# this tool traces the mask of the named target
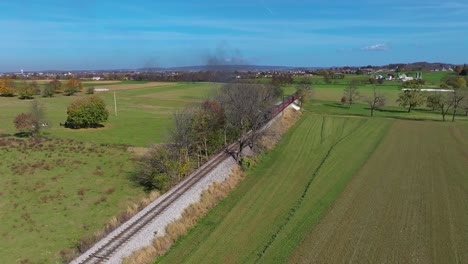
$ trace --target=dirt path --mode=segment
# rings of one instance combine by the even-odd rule
[[[432,122],[396,121],[387,137],[343,192],[330,211],[306,238],[290,259],[290,263],[468,263],[468,163],[463,157],[468,154],[468,148],[459,148],[454,133],[450,133],[451,125]],[[466,132],[463,138],[468,138]]]

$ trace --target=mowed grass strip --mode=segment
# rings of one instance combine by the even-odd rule
[[[190,231],[188,235],[179,241],[169,253],[157,261],[163,263],[231,263],[286,260],[303,238],[313,227],[350,179],[376,147],[391,121],[382,119],[370,120],[364,118],[324,117],[306,115],[297,123],[272,152],[263,156],[261,164],[249,173],[247,177],[233,192],[202,220],[199,225]],[[305,218],[303,212],[314,212]],[[292,228],[291,222],[299,223]],[[308,198],[303,198],[305,192]]]
[[[310,232],[290,259],[290,263],[468,263],[468,257],[468,130],[466,124],[447,124],[434,122],[396,121],[385,139],[360,171],[356,175],[337,200],[332,209],[321,221],[317,228]]]

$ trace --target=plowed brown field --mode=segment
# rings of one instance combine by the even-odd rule
[[[396,121],[382,143],[345,189],[333,206],[316,227],[307,236],[290,259],[290,263],[468,263],[468,126],[430,122]]]

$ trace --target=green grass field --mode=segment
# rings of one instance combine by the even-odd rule
[[[172,250],[157,262],[164,263],[236,263],[253,262],[280,263],[285,261],[290,254],[319,220],[355,173],[371,154],[384,135],[391,122],[390,120],[340,117],[324,117],[306,114],[283,139],[274,151],[263,156],[261,164],[248,174],[247,178],[222,202],[201,221],[187,236],[180,240]]]
[[[167,85],[116,91],[118,115],[115,116],[114,109],[113,92],[99,92],[98,95],[103,97],[111,114],[109,119],[104,128],[97,129],[77,130],[67,129],[58,125],[66,120],[66,108],[74,100],[84,94],[69,97],[58,95],[52,98],[36,98],[45,106],[47,118],[51,126],[44,130],[46,135],[53,138],[72,139],[100,143],[126,144],[141,147],[145,147],[152,143],[159,143],[167,139],[169,129],[172,125],[172,113],[177,109],[193,103],[198,103],[211,93],[220,84],[204,83],[175,83]],[[332,80],[337,84],[322,84],[320,75],[311,78],[320,84],[314,84],[316,105],[312,110],[319,113],[326,112],[334,114],[353,115],[366,115],[366,104],[358,104],[349,109],[341,106],[339,102],[343,94],[343,90],[350,79],[366,79],[370,76],[347,75],[345,79]],[[398,107],[396,101],[400,88],[398,82],[386,82],[382,85],[377,86],[387,98],[385,110],[375,114],[380,116],[402,118],[431,119],[435,120],[440,119],[440,114],[436,113],[432,114],[422,107],[422,111],[411,114],[404,113],[404,109]],[[27,111],[30,104],[28,100],[23,101],[14,98],[0,98],[0,108],[4,111],[0,111],[0,134],[14,134],[13,117],[22,112]],[[121,87],[134,84],[145,84],[148,82],[123,81],[121,82],[109,83],[91,82],[86,84],[93,85],[95,83],[112,87]],[[432,73],[425,73],[424,78],[436,81],[449,73],[443,72],[436,72]],[[369,96],[372,91],[372,85],[360,85],[360,92],[362,97]],[[284,87],[285,94],[292,94],[295,90],[295,85],[289,85]]]
[[[468,259],[468,210],[468,126],[464,124],[447,124],[432,122],[395,121],[387,136],[345,189],[331,209],[314,230],[310,232],[289,260],[293,263],[466,263]]]
[[[87,142],[121,144],[126,144],[135,146],[146,147],[150,144],[163,142],[167,137],[169,128],[172,127],[172,115],[176,109],[195,103],[199,103],[211,93],[219,85],[208,83],[175,83],[171,85],[116,91],[117,103],[117,116],[115,116],[113,92],[100,92],[96,94],[104,99],[110,112],[110,117],[104,128],[75,130],[62,127],[58,124],[65,122],[67,117],[66,108],[74,99],[88,95],[80,94],[68,97],[60,95],[50,98],[44,98],[38,97],[37,100],[44,105],[47,119],[52,126],[44,130],[47,137],[66,139],[73,139]],[[29,100],[20,100],[15,97],[9,98],[2,97],[0,101],[0,108],[4,111],[0,111],[0,133],[12,134],[16,132],[13,123],[14,117],[19,113],[27,111],[30,104]]]
[[[125,80],[123,81],[82,81],[84,87],[95,87],[107,85],[116,85],[135,84],[142,84],[149,83],[149,81],[139,81]],[[40,85],[38,86],[43,87],[51,81],[52,80],[39,80],[35,81]],[[17,85],[21,84],[24,80],[14,80],[15,84]],[[67,80],[60,80],[60,81],[64,86],[66,84]],[[29,80],[25,80],[28,81],[29,83]]]
[[[144,195],[142,188],[134,185],[128,177],[134,166],[126,149],[118,146],[88,143],[65,139],[28,139],[0,138],[0,151],[1,155],[0,166],[0,218],[3,222],[0,226],[0,258],[3,263],[54,263],[59,259],[58,252],[62,249],[75,246],[79,239],[103,227],[112,217],[125,210],[130,202],[140,200]]]
[[[468,156],[468,117],[459,115],[456,123],[442,123],[440,113],[421,107],[409,113],[395,103],[400,87],[378,86],[387,97],[387,106],[375,113],[376,118],[370,118],[369,107],[361,102],[349,107],[338,103],[343,91],[336,86],[315,88],[315,97],[304,109],[305,115],[272,152],[262,156],[262,161],[232,193],[204,218],[164,256],[158,259],[156,263],[243,263],[247,262],[278,263],[336,263],[350,260],[355,263],[440,262],[448,259],[455,263],[465,262],[467,255],[463,250],[468,244],[466,237],[466,215]],[[360,86],[361,95],[368,95],[372,91],[366,86]],[[285,91],[292,90],[293,86],[286,86]]]
[[[350,107],[341,105],[341,103],[323,100],[312,100],[311,103],[304,107],[305,111],[315,114],[324,115],[333,115],[356,116],[370,117],[370,111],[368,105],[361,103],[354,104]],[[395,119],[422,120],[442,121],[442,117],[439,111],[434,111],[424,108],[417,108],[408,113],[406,109],[398,106],[387,106],[382,109],[379,109],[374,112],[374,116],[379,117],[383,117]],[[463,112],[456,115],[456,120],[461,121],[468,121],[468,116],[465,116]],[[446,116],[447,120],[451,120],[451,112],[448,113],[450,114]]]
[[[123,210],[132,200],[142,198],[145,193],[127,178],[134,165],[125,149],[127,145],[142,147],[165,141],[172,126],[172,115],[176,109],[199,103],[221,84],[205,83],[182,83],[131,89],[118,89],[135,82],[104,84],[116,87],[118,114],[114,115],[114,91],[96,93],[105,100],[111,115],[104,128],[72,130],[58,125],[66,120],[66,108],[75,99],[87,95],[81,94],[69,97],[58,95],[52,98],[37,98],[45,107],[46,116],[51,126],[44,130],[45,142],[36,142],[11,136],[0,138],[0,187],[0,214],[3,224],[0,228],[0,258],[8,263],[15,263],[26,259],[33,263],[49,263],[57,259],[57,250],[73,246],[78,239],[99,229],[110,218]],[[416,124],[432,124],[449,127],[448,123],[426,121],[442,119],[438,112],[429,111],[423,107],[409,113],[395,103],[399,88],[393,85],[378,86],[388,97],[388,105],[375,113],[376,118],[367,118],[370,114],[365,104],[359,103],[349,108],[339,103],[345,85],[316,86],[314,99],[305,106],[305,115],[274,151],[261,157],[262,163],[250,172],[246,180],[177,245],[162,261],[175,262],[199,262],[209,255],[212,262],[249,262],[258,260],[268,262],[286,261],[327,212],[329,208],[372,153],[392,123],[405,118]],[[27,111],[31,101],[0,97],[0,134],[14,134],[13,118],[19,113]],[[456,132],[462,138],[466,138],[468,127],[467,117],[457,115]],[[362,95],[370,94],[371,86],[360,86]],[[286,86],[284,94],[290,94],[295,90],[295,86]],[[244,225],[249,225],[247,234],[243,233]],[[240,248],[226,247],[225,244],[241,246]],[[227,236],[222,230],[231,230]]]
[[[348,84],[351,80],[366,81],[374,76],[378,74],[385,76],[390,73],[396,76],[398,75],[398,73],[392,72],[384,72],[371,75],[365,75],[345,74],[345,78],[341,79],[331,79],[329,84],[325,83],[324,78],[317,75],[305,77],[293,77],[295,84],[299,83],[303,80],[306,80],[311,83],[312,86],[316,88],[331,88],[344,89]],[[447,76],[456,74],[452,72],[423,72],[423,78],[426,82],[425,87],[439,87],[442,79]],[[396,80],[389,81],[385,80],[382,84],[377,85],[385,90],[394,89],[399,89],[402,83]],[[271,82],[271,78],[259,78],[253,80],[266,83]],[[403,72],[409,76],[416,77],[416,72]],[[359,86],[363,89],[368,89],[373,86],[369,84]]]
[[[112,85],[116,85],[135,84],[142,84],[149,83],[149,81],[139,81],[123,80],[125,81],[120,81],[113,83],[108,83],[100,81],[84,81],[83,84],[84,87],[95,87]]]
[[[159,143],[164,140],[172,123],[172,115],[175,110],[194,103],[199,103],[218,86],[210,83],[175,83],[170,85],[121,90],[116,91],[118,111],[117,117],[113,112],[113,92],[96,93],[105,100],[111,114],[104,128],[75,130],[62,127],[58,123],[66,121],[66,108],[75,99],[86,95],[81,93],[70,97],[59,95],[52,98],[37,98],[44,106],[47,119],[52,126],[43,130],[45,138],[37,143],[32,139],[23,139],[12,136],[0,138],[0,218],[2,222],[0,229],[0,257],[3,263],[55,263],[59,257],[58,251],[66,248],[75,247],[79,239],[95,232],[114,216],[126,210],[130,204],[144,197],[145,192],[128,178],[135,168],[125,145],[148,147],[151,142]],[[14,134],[13,118],[19,113],[27,111],[31,101],[0,97],[0,134]],[[119,89],[122,83],[111,85]]]
[[[397,120],[390,118],[342,117],[307,113],[272,152],[262,157],[262,161],[232,193],[205,217],[163,257],[157,259],[155,263],[247,263],[338,263],[350,261],[354,263],[464,263],[468,257],[465,250],[468,244],[467,227],[468,215],[466,209],[468,198],[468,122],[446,123],[429,121]]]
[[[311,85],[314,89],[313,103],[307,106],[307,110],[319,114],[346,115],[369,116],[370,112],[368,106],[365,102],[366,97],[371,97],[374,86],[379,93],[383,94],[386,98],[385,107],[381,110],[377,110],[376,115],[382,117],[418,120],[441,120],[442,118],[438,111],[431,111],[424,105],[419,106],[410,113],[406,113],[405,109],[399,106],[396,101],[401,90],[401,82],[395,81],[386,81],[382,84],[377,84],[373,85],[367,84],[362,84],[358,85],[359,92],[360,96],[356,104],[350,107],[341,104],[340,101],[343,95],[343,91],[352,79],[363,80],[368,80],[371,76],[367,75],[346,75],[345,79],[333,79],[331,84],[325,84],[321,76],[307,77],[313,81]],[[439,87],[441,79],[455,73],[449,72],[424,72],[423,76],[426,81],[425,87]],[[294,92],[297,84],[283,86],[286,95]],[[464,116],[462,112],[458,114],[457,119],[462,120],[468,120],[468,117]],[[415,72],[409,72],[410,76],[415,76]],[[303,77],[297,77],[296,81],[301,79]],[[386,75],[386,73],[381,74]]]

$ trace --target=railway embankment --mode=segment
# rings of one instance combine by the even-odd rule
[[[199,201],[204,190],[206,190],[214,183],[221,183],[230,176],[238,163],[231,156],[226,153],[219,153],[189,176],[173,188],[158,198],[126,222],[99,241],[92,247],[71,262],[71,264],[92,263],[122,263],[123,259],[129,256],[134,252],[138,250],[152,245],[154,239],[165,236],[167,226],[181,217],[185,209],[191,205]],[[261,129],[269,128],[279,119],[281,115],[277,115]],[[292,108],[298,110],[291,104],[286,109]]]
[[[189,177],[167,192],[159,197],[137,214],[92,247],[79,257],[71,262],[72,264],[87,263],[99,263],[99,261],[107,263],[121,263],[122,259],[139,249],[150,245],[154,239],[165,234],[166,226],[177,219],[180,218],[185,208],[199,200],[202,192],[210,185],[215,182],[221,182],[230,175],[233,169],[237,164],[235,160],[226,155],[226,158],[189,188],[187,191],[181,192],[178,187],[185,185],[190,178]],[[160,205],[167,198],[174,195],[178,196],[173,202],[129,239],[110,255],[105,258],[99,254],[93,255],[112,240],[114,240],[126,229],[132,225],[136,225],[142,218],[147,213]]]

